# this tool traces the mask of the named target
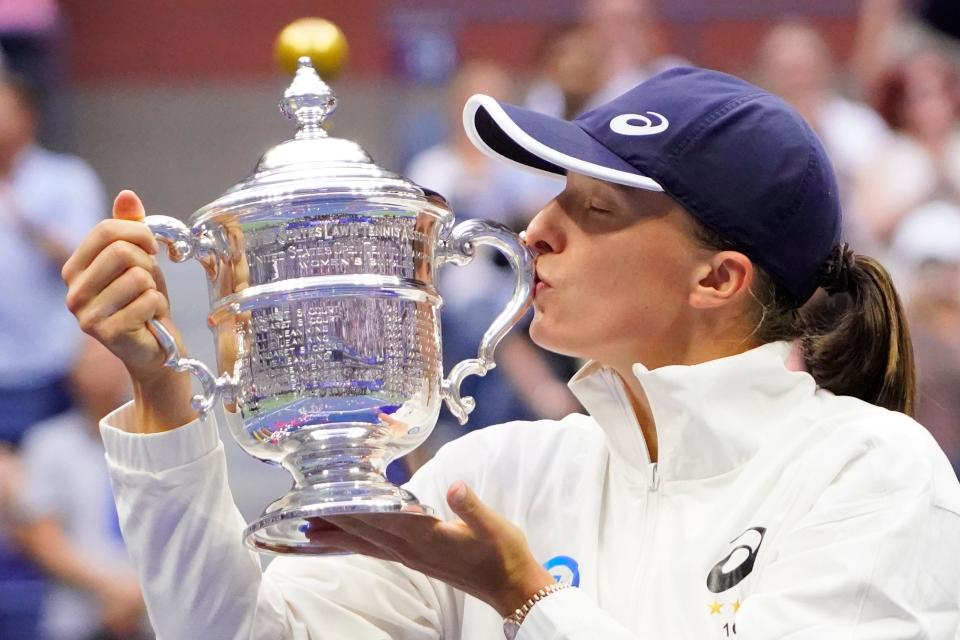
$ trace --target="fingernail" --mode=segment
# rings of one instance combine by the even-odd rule
[[[451,495],[454,500],[458,502],[462,502],[466,499],[467,495],[467,488],[466,484],[462,481],[458,481],[456,486]]]

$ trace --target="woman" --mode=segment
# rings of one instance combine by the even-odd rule
[[[666,71],[571,124],[475,95],[465,109],[465,128],[480,149],[548,174],[566,175],[566,189],[530,222],[526,242],[538,252],[533,339],[549,349],[593,360],[570,384],[591,415],[487,428],[450,443],[410,481],[415,494],[439,508],[440,520],[338,517],[337,546],[364,554],[345,558],[279,558],[262,574],[259,560],[240,543],[241,521],[226,484],[222,447],[213,421],[193,419],[187,382],[162,367],[163,356],[144,322],[156,316],[169,323],[169,311],[154,257],[158,245],[139,221],[143,209],[130,191],[118,196],[113,219],[98,226],[64,268],[69,304],[82,325],[128,363],[136,399],[104,420],[103,428],[124,535],[140,574],[151,618],[161,638],[491,638],[560,639],[847,637],[954,637],[960,579],[960,488],[942,452],[923,429],[903,414],[913,406],[910,345],[898,300],[880,265],[837,244],[841,220],[834,177],[822,147],[808,126],[782,101],[732,76],[695,68]],[[851,307],[836,323],[799,314],[818,287],[849,297]]]

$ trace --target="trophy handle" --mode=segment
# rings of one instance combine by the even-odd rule
[[[148,324],[166,355],[164,365],[180,372],[188,372],[195,376],[201,384],[202,392],[193,396],[191,403],[194,409],[202,416],[210,410],[219,396],[228,402],[232,401],[236,388],[235,379],[225,373],[218,377],[202,362],[196,359],[181,357],[174,336],[156,319],[151,319]],[[143,221],[159,241],[167,246],[169,257],[173,262],[182,262],[191,258],[201,260],[216,253],[213,239],[209,234],[194,232],[178,219],[162,215],[151,215],[145,217]]]
[[[501,252],[508,261],[514,273],[515,283],[513,294],[507,305],[486,331],[479,345],[477,358],[464,360],[456,364],[451,370],[449,375],[441,384],[441,394],[452,414],[463,424],[467,422],[467,417],[475,407],[475,400],[471,397],[460,397],[460,387],[464,379],[471,375],[483,376],[496,366],[494,360],[494,351],[501,340],[520,319],[530,305],[534,280],[534,256],[518,235],[504,225],[488,221],[475,219],[463,222],[453,228],[441,249],[440,263],[451,262],[459,266],[467,264],[473,259],[476,245],[489,245]]]

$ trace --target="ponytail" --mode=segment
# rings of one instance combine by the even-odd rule
[[[784,340],[800,340],[805,366],[819,386],[838,395],[854,396],[867,402],[912,416],[914,412],[916,377],[912,345],[903,307],[889,275],[881,264],[869,256],[857,255],[840,244],[820,275],[821,289],[801,307],[765,272],[758,267],[752,292],[758,307],[757,324],[752,336],[762,344]],[[698,233],[704,246],[718,251],[736,248],[701,225]]]
[[[912,346],[903,306],[886,270],[873,258],[859,255],[852,257],[844,293],[836,292],[806,305],[799,313],[803,331],[801,337],[805,364],[818,385],[838,395],[854,396],[876,405],[913,416],[915,406],[915,370]]]

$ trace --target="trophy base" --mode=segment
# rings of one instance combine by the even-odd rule
[[[349,553],[326,542],[328,534],[340,531],[335,525],[325,520],[327,516],[374,514],[393,514],[397,517],[421,517],[433,515],[433,509],[420,503],[413,494],[384,480],[383,482],[353,483],[348,486],[303,487],[294,491],[271,505],[259,519],[248,526],[243,534],[246,545],[258,551],[280,554],[323,555],[344,555]]]

